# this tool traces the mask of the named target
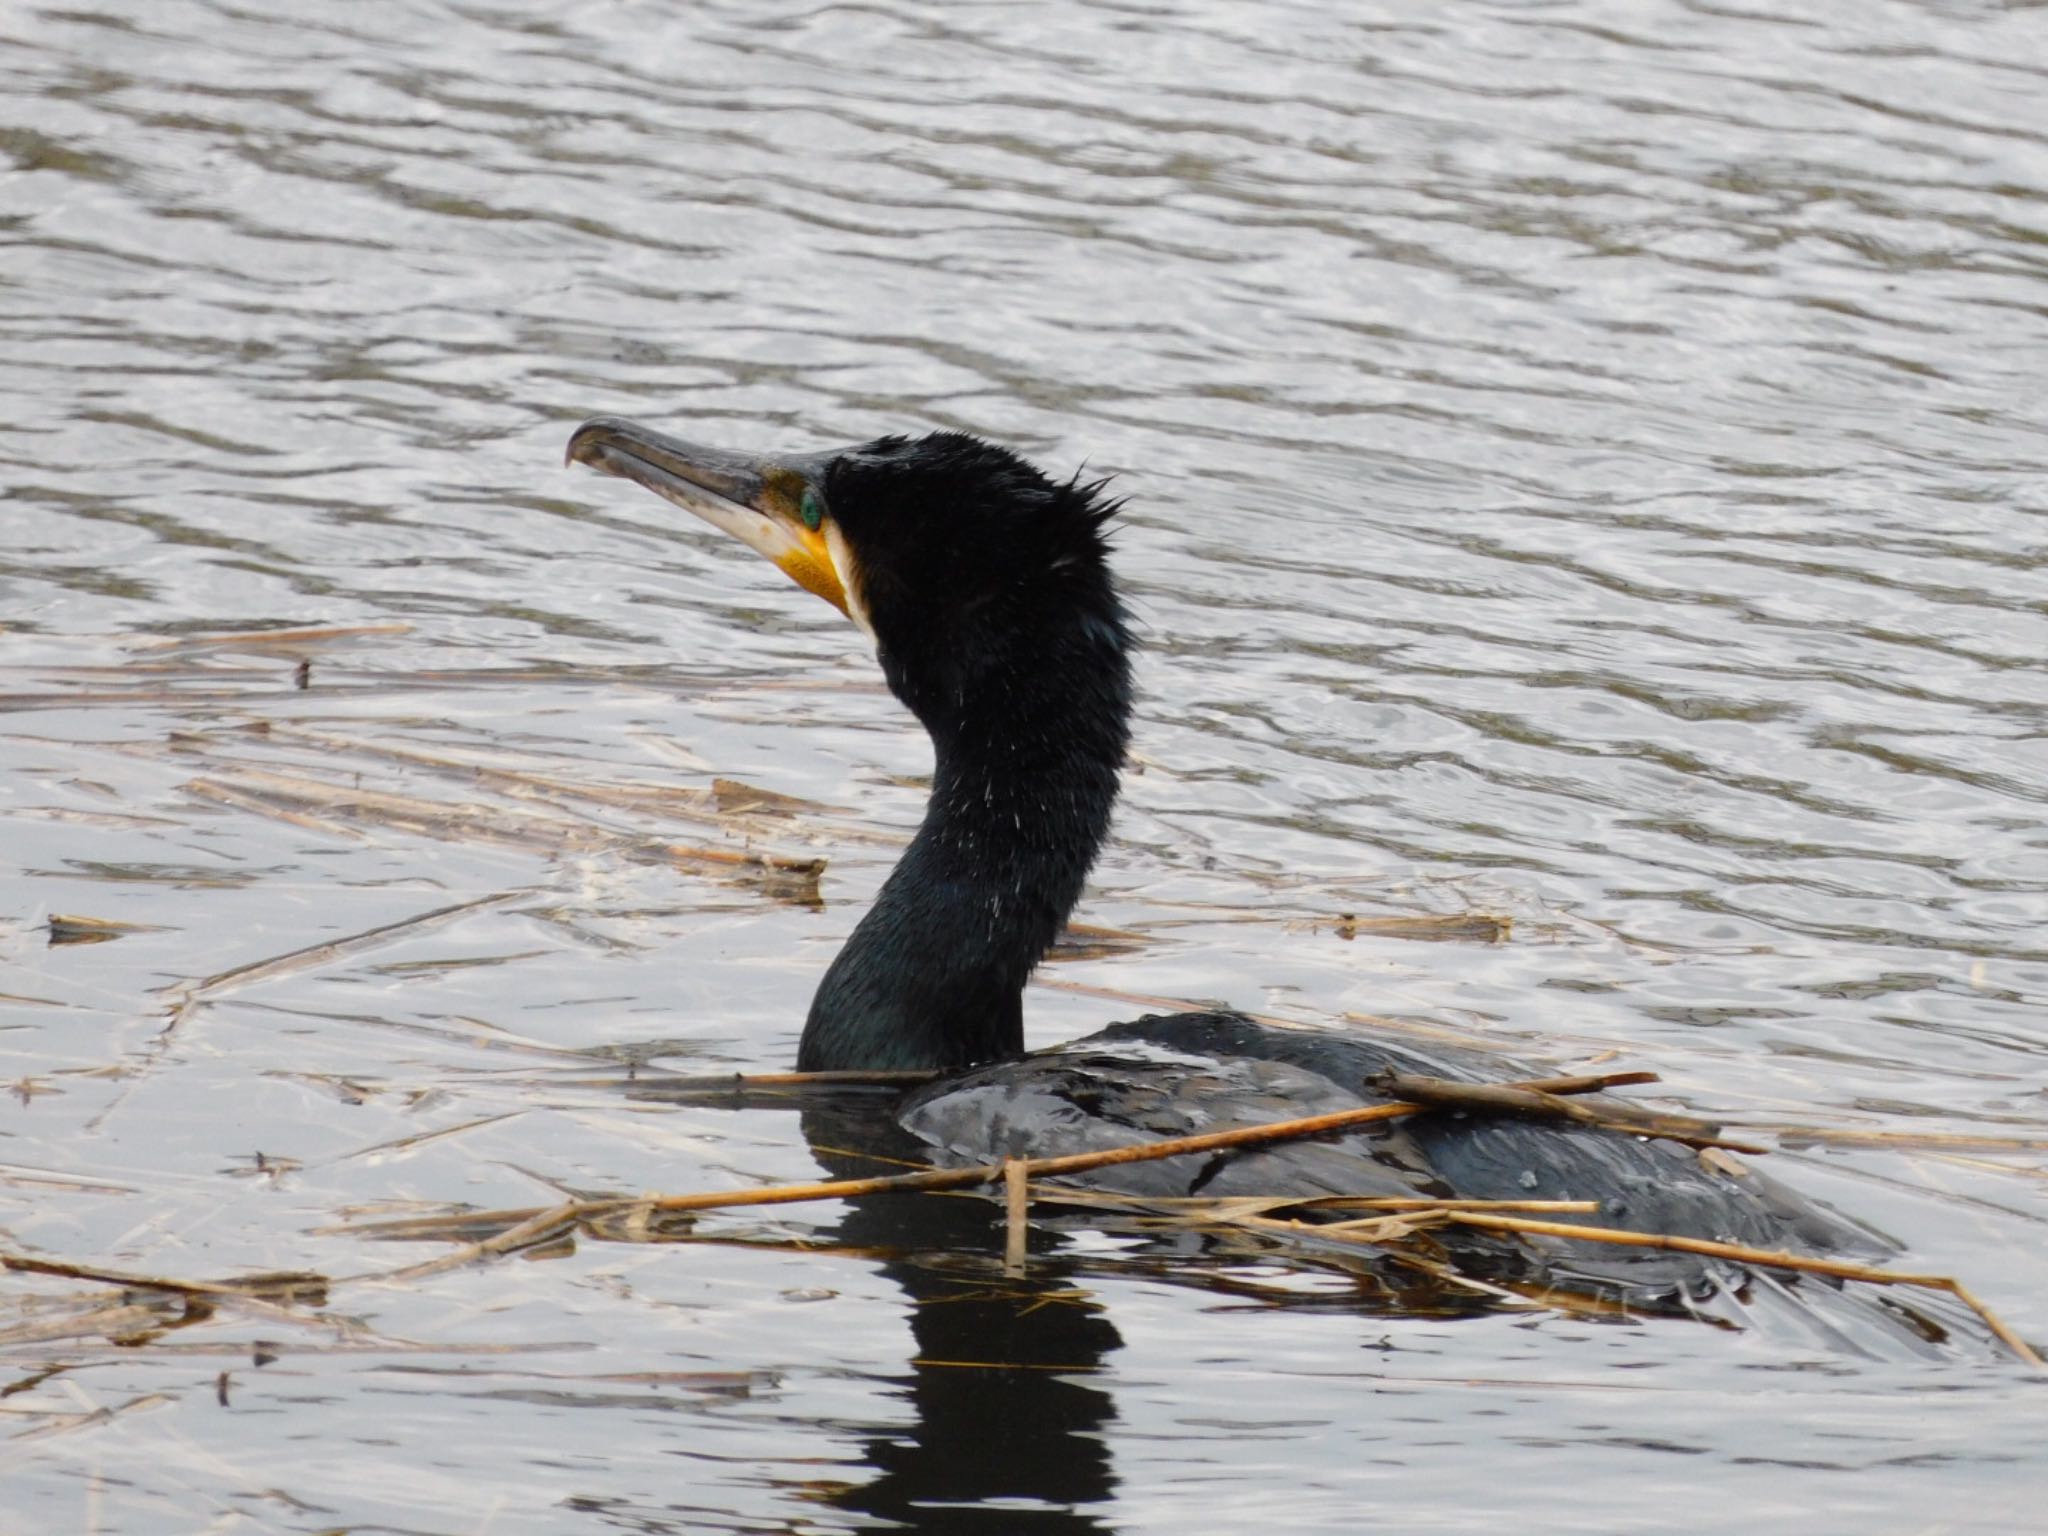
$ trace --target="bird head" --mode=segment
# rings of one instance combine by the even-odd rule
[[[1104,524],[1116,509],[1098,482],[1054,481],[1013,451],[957,431],[880,439],[843,450],[760,457],[696,445],[621,418],[595,418],[575,430],[566,457],[635,482],[742,540],[806,589],[847,613],[874,640],[891,687],[927,722],[977,688],[1023,666],[1055,664],[1071,647],[1125,649],[1122,614],[1108,570]]]

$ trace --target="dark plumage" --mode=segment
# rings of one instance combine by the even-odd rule
[[[1106,833],[1127,741],[1130,692],[1127,626],[1105,562],[1104,524],[1112,509],[1095,485],[1051,482],[1013,453],[949,432],[914,441],[890,438],[830,461],[823,476],[827,515],[837,520],[856,562],[859,595],[888,685],[923,724],[934,746],[933,788],[924,825],[818,988],[799,1050],[799,1069],[956,1068],[1016,1054],[1022,1050],[1021,992],[1027,977],[1065,922]]]
[[[1130,637],[1109,568],[1102,484],[1052,480],[1011,452],[959,433],[887,438],[841,452],[760,461],[688,445],[628,422],[600,419],[578,429],[569,457],[635,480],[744,539],[870,631],[888,684],[932,737],[933,789],[922,828],[819,985],[801,1041],[801,1069],[936,1068],[954,1073],[907,1097],[898,1119],[942,1160],[1064,1152],[1376,1102],[1364,1079],[1384,1066],[1474,1081],[1539,1075],[1514,1062],[1467,1052],[1264,1026],[1240,1015],[1208,1013],[1144,1018],[1044,1052],[1022,1055],[1022,988],[1075,904],[1108,829],[1131,712]],[[1135,1166],[1103,1175],[1100,1182],[1139,1193],[1453,1193],[1474,1198],[1600,1198],[1606,1223],[1774,1246],[1860,1246],[1843,1222],[1752,1175],[1732,1177],[1677,1145],[1551,1125],[1435,1114],[1340,1138]],[[1491,1271],[1648,1297],[1710,1289],[1716,1268],[1705,1260],[1577,1245],[1473,1244]]]

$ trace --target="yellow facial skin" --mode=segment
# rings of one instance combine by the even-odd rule
[[[759,500],[762,513],[780,529],[775,549],[754,541],[741,531],[729,528],[756,550],[768,556],[792,581],[852,616],[846,584],[835,557],[828,529],[836,530],[828,515],[816,531],[806,526],[800,512],[806,482],[801,474],[788,469],[769,469],[763,476],[763,488]]]

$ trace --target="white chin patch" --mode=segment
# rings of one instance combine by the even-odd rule
[[[825,544],[845,597],[848,614],[871,643],[876,643],[876,636],[865,605],[858,565],[836,521],[827,520],[823,529]]]

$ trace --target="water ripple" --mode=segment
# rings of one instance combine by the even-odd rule
[[[809,444],[944,424],[1121,478],[1120,560],[1145,639],[1140,753],[1093,915],[1124,923],[1201,910],[1187,943],[1092,971],[1106,986],[1646,1048],[1724,1102],[2040,1136],[2048,1023],[2048,593],[2040,362],[2048,316],[2048,42],[2038,7],[1652,4],[972,3],[361,3],[314,13],[185,0],[83,4],[0,20],[0,464],[9,485],[0,656],[23,728],[6,761],[25,790],[17,911],[100,905],[188,932],[124,939],[90,981],[48,958],[24,994],[100,1019],[124,1074],[152,993],[206,937],[373,921],[405,883],[565,885],[545,936],[497,931],[523,982],[409,980],[500,1026],[546,1032],[593,996],[630,999],[589,1027],[674,1034],[679,1006],[737,1063],[778,1062],[811,972],[880,874],[880,856],[838,862],[824,913],[692,906],[641,871],[521,863],[501,850],[323,840],[178,799],[187,771],[125,750],[259,728],[294,700],[223,672],[127,698],[155,638],[304,625],[367,626],[301,704],[363,728],[560,747],[620,768],[689,762],[906,824],[925,762],[844,628],[716,536],[556,468],[566,426],[601,410],[668,418],[742,445]],[[1403,1385],[1422,1422],[1364,1453],[1422,1468],[1440,1431],[1541,1501],[1590,1468],[1652,1469],[1689,1435],[1738,1461],[1750,1392],[1712,1344],[1630,1341],[1688,1390],[1640,1401],[1642,1450],[1576,1430],[1537,1459],[1524,1400]],[[790,1371],[791,1422],[762,1398],[702,1416],[764,1467],[814,1424],[869,1477],[859,1439],[905,1417],[888,1282],[790,1343],[747,1258],[711,1274],[719,1327]],[[1996,1257],[2019,1296],[2039,1298],[2040,1177],[1964,1157],[1912,1170],[1873,1150],[1800,1170],[1931,1250]],[[1131,1525],[1162,1522],[1207,1412],[1143,1381],[1146,1327],[1183,1329],[1188,1301],[1129,1286],[1114,1445]],[[327,1063],[339,1076],[393,1073],[365,997],[435,1016],[365,966],[277,1002],[365,1032]],[[1304,1530],[1350,1469],[1279,1428],[1287,1487],[1200,1460],[1213,1485]],[[1493,947],[1334,939],[1332,912],[1376,908],[1511,914],[1518,941]],[[178,1060],[214,1099],[299,1069],[251,1019],[223,1017],[219,1040]],[[1842,1517],[1964,1519],[1928,1472],[1828,1482]],[[1947,1411],[1997,1530],[2011,1406],[1994,1391]],[[713,1473],[725,1523],[780,1522],[821,1485]],[[1907,1393],[1861,1403],[1868,1464],[1913,1454],[1928,1424]],[[30,1009],[22,1079],[71,1061],[80,1105],[106,1064]],[[612,1181],[629,1136],[565,1129],[559,1185]],[[546,1154],[504,1144],[473,1165],[450,1150],[421,1188],[470,1190]],[[727,1130],[636,1115],[632,1130],[700,1172]],[[294,1463],[289,1478],[357,1523],[416,1516]],[[209,1191],[218,1149],[170,1090],[152,1110]],[[1267,1344],[1321,1366],[1341,1344],[1305,1320]],[[578,1323],[611,1338],[648,1321],[587,1297]],[[164,1490],[133,1529],[216,1518]],[[1037,1015],[1047,1036],[1100,1019],[1062,995]],[[1460,1336],[1413,1330],[1397,1351],[1450,1352]],[[159,870],[210,881],[166,904]],[[1357,1417],[1332,1391],[1316,1435]],[[335,1410],[383,1423],[377,1392]],[[718,1351],[686,1328],[661,1348]]]

